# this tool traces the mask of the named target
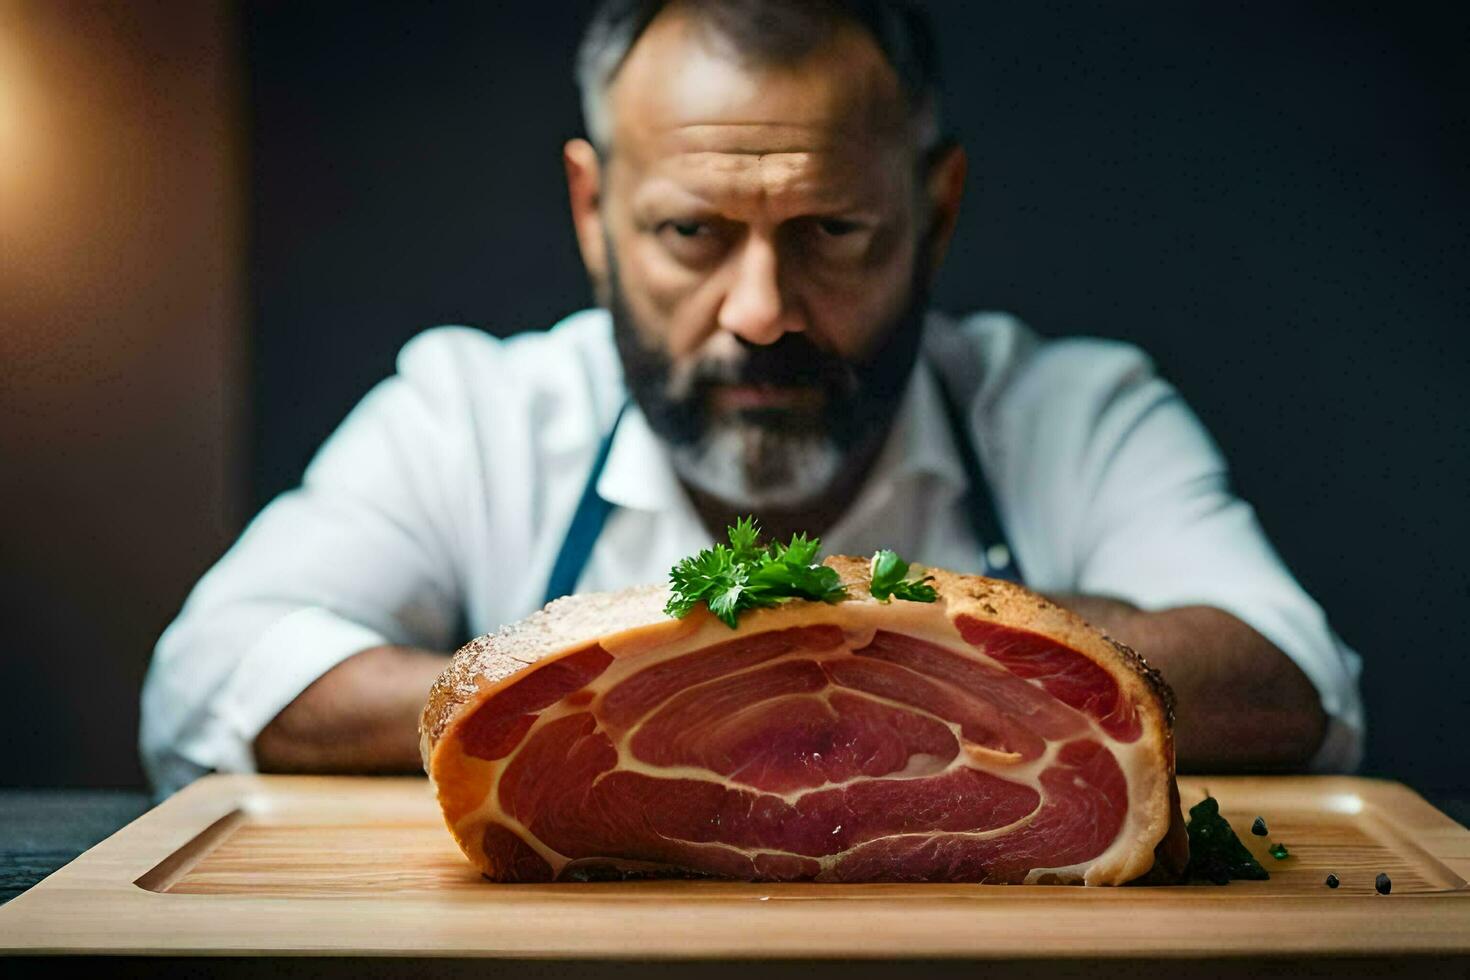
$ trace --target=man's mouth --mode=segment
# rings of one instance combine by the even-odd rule
[[[814,387],[742,383],[713,385],[709,391],[709,406],[715,413],[733,413],[755,410],[817,411],[823,407],[824,395],[820,389]]]

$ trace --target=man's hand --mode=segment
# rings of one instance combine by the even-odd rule
[[[1327,720],[1315,687],[1290,658],[1243,621],[1219,609],[1201,604],[1147,613],[1121,600],[1094,596],[1048,595],[1051,600],[1075,612],[1122,643],[1131,646],[1159,670],[1176,694],[1176,758],[1180,771],[1301,770],[1313,756],[1325,737]]]
[[[374,773],[417,773],[423,771],[419,750],[418,724],[431,686],[446,666],[445,656],[428,651],[404,647],[385,646],[368,649],[345,660],[312,683],[259,733],[253,745],[260,772]]]

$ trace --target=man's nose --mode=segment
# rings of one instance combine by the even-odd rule
[[[782,293],[778,255],[773,243],[752,234],[741,247],[737,255],[733,281],[719,309],[718,327],[752,343],[766,345],[774,343],[787,333],[804,330],[804,324],[799,312]]]

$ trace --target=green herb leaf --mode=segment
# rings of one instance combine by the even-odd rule
[[[1282,843],[1277,842],[1269,848],[1269,852],[1272,857],[1277,860],[1285,860],[1289,855],[1287,847]]]
[[[753,517],[749,516],[737,520],[736,526],[727,528],[728,537],[731,543],[732,550],[737,561],[747,561],[754,556],[760,534],[760,530]]]
[[[927,576],[920,580],[900,582],[893,590],[893,597],[907,601],[927,603],[935,602],[938,597],[935,588],[925,583],[932,580],[932,576]]]
[[[934,602],[937,598],[937,591],[926,583],[934,577],[927,576],[914,580],[904,580],[910,568],[894,551],[884,549],[875,553],[870,564],[871,576],[870,593],[877,599],[885,602],[892,598],[920,602]]]
[[[821,540],[798,534],[786,545],[777,543],[764,550],[759,547],[760,529],[752,517],[745,517],[727,529],[730,546],[718,544],[676,564],[670,571],[671,596],[664,611],[680,619],[702,602],[731,629],[736,628],[739,614],[746,609],[769,607],[792,598],[834,602],[847,595],[836,570],[815,563]]]
[[[810,539],[804,534],[796,534],[788,545],[772,544],[769,553],[771,560],[790,566],[807,566],[814,563],[820,546],[820,539]]]
[[[1217,801],[1212,797],[1208,797],[1190,809],[1187,830],[1190,848],[1188,878],[1208,880],[1220,884],[1236,879],[1267,880],[1270,876],[1243,845],[1226,819],[1220,815]]]

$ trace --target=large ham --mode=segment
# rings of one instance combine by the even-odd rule
[[[706,875],[762,881],[938,881],[1113,884],[1178,876],[1188,855],[1174,779],[1171,694],[1137,654],[1043,597],[1007,582],[933,570],[938,602],[878,601],[869,594],[867,561],[833,556],[850,598],[832,604],[800,600],[743,614],[734,632],[702,608],[679,621],[663,614],[667,590],[654,587],[560,599],[526,620],[462,647],[431,692],[422,720],[422,752],[448,826],[468,859],[493,881],[528,882],[650,875]]]

